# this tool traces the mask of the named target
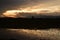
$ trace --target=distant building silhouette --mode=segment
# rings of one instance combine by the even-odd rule
[[[32,20],[34,17],[35,16],[32,16]]]

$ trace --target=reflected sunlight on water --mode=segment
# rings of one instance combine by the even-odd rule
[[[54,29],[42,30],[36,30],[24,29],[2,29],[4,30],[0,30],[0,34],[2,37],[3,34],[3,37],[6,36],[5,38],[13,38],[21,40],[34,40],[32,39],[37,40],[41,40],[39,39],[45,40],[43,39],[50,40],[60,40],[60,30],[58,29]],[[1,34],[2,32],[2,35]]]
[[[43,30],[35,30],[23,29],[8,29],[6,30],[15,31],[19,34],[30,36],[36,37],[35,36],[39,38],[42,37],[40,38],[45,38],[56,39],[60,39],[60,30],[55,29]]]

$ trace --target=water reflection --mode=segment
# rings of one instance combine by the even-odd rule
[[[24,40],[60,40],[60,30],[58,29],[54,29],[42,30],[36,30],[24,29],[0,29],[0,39],[4,39],[2,38],[6,39],[10,39],[13,38],[11,39]]]

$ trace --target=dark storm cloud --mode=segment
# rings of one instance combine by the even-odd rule
[[[1,0],[0,1],[0,7],[4,7],[11,6],[16,6],[20,5],[18,6],[29,3],[33,3],[34,4],[33,2],[40,2],[41,1],[41,2],[45,0]]]
[[[23,1],[24,0],[0,0],[0,7],[11,7],[15,6],[22,5]]]
[[[24,4],[22,3],[25,1],[21,0],[0,0],[0,13],[2,13],[2,12],[10,9],[14,9],[19,6]]]
[[[47,2],[52,0],[0,0],[0,9],[1,7],[4,8],[5,7],[21,6],[21,5],[25,5],[25,4],[31,4],[31,5],[40,2],[40,3]],[[33,3],[31,4],[31,3]]]

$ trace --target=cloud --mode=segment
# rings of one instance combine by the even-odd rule
[[[4,8],[8,10],[9,8],[9,10],[12,9],[16,9],[14,7],[18,8],[19,7],[24,7],[35,6],[37,5],[42,6],[39,4],[43,4],[48,6],[55,5],[59,5],[60,3],[60,1],[58,0],[0,0],[0,8]],[[45,7],[45,6],[44,5],[44,7]]]
[[[28,18],[33,16],[36,17],[41,15],[45,15],[48,16],[46,15],[53,16],[59,16],[60,14],[60,6],[51,6],[53,7],[43,8],[33,8],[35,7],[30,8],[30,7],[24,9],[22,8],[19,10],[9,10],[3,13],[2,16],[3,17],[8,17],[19,18],[17,17]]]
[[[9,10],[15,10],[19,9],[19,11],[22,7],[23,10],[32,10],[32,9],[36,11],[35,9],[37,9],[37,11],[40,11],[38,10],[44,8],[42,9],[47,8],[49,9],[49,7],[56,6],[60,6],[60,0],[0,0],[0,14],[1,14]],[[53,10],[57,9],[55,7],[55,9],[51,8]],[[45,12],[49,12],[47,11],[45,10]],[[41,10],[41,12],[42,12],[42,11]],[[44,11],[43,10],[43,12],[44,12]],[[50,10],[50,12],[51,12],[51,11]],[[40,12],[38,12],[38,13],[39,13]]]

